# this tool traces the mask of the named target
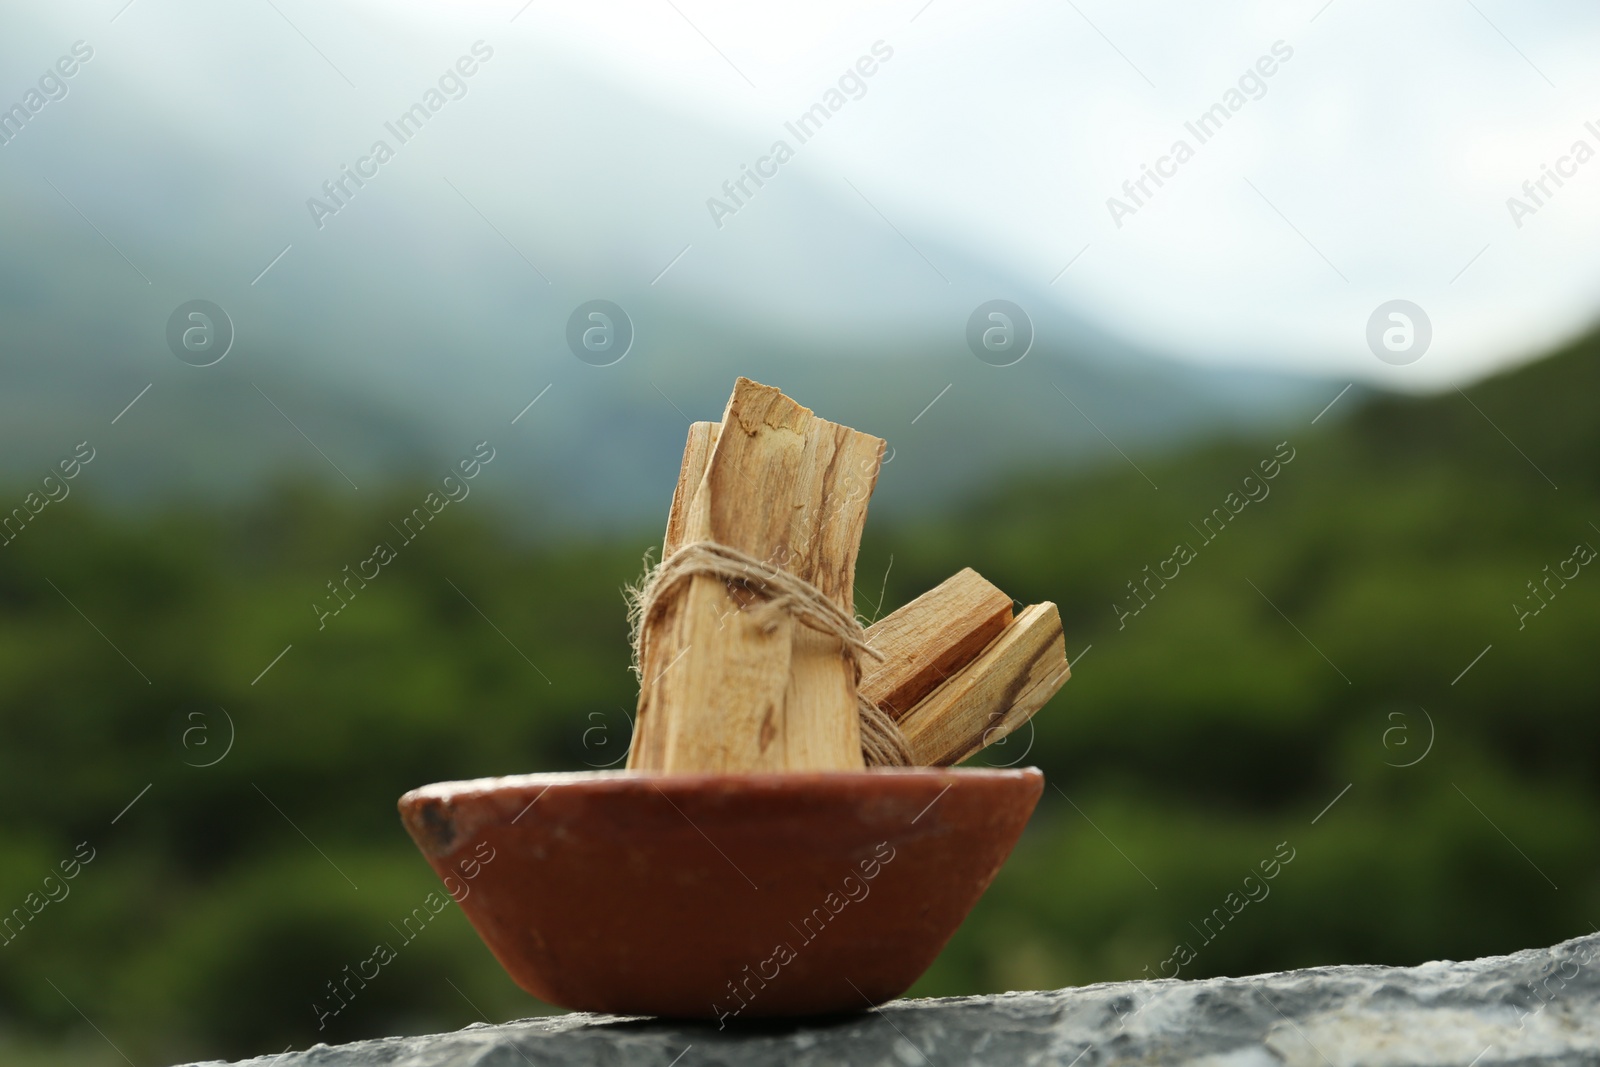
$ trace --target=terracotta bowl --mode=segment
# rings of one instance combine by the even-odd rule
[[[495,956],[521,988],[545,1002],[576,1010],[725,1020],[862,1010],[903,994],[935,959],[1007,858],[1039,799],[1044,777],[1036,770],[914,769],[748,775],[667,775],[614,772],[530,775],[431,785],[405,794],[398,803],[406,828]]]

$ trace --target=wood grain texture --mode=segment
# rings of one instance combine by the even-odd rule
[[[1056,606],[1048,602],[1026,607],[983,652],[913,707],[899,722],[918,765],[952,765],[965,760],[1028,720],[1070,677],[1061,623]]]
[[[703,478],[720,430],[720,424],[713,422],[693,422],[689,429],[678,479],[672,499],[661,558],[664,559],[684,543],[683,536],[690,506]]]
[[[867,642],[886,657],[880,662],[867,661],[860,685],[861,693],[897,720],[935,688],[982,652],[1012,620],[1012,599],[969,567],[964,569],[866,629]]]
[[[718,578],[696,576],[683,584],[675,601],[651,621],[636,729],[641,737],[628,766],[679,772],[724,772],[862,768],[854,668],[836,639],[800,625],[783,613],[767,610],[763,598]],[[852,610],[854,568],[868,500],[876,482],[884,441],[821,419],[773,388],[740,378],[717,431],[698,431],[713,439],[704,471],[679,522],[669,517],[669,541],[711,540],[737,549],[809,581],[846,612]],[[695,445],[693,428],[679,483],[693,472]]]
[[[688,432],[679,474],[672,498],[660,559],[664,560],[682,545],[690,505],[701,483],[720,429],[719,422],[692,422]],[[637,706],[632,740],[626,764],[629,769],[660,768],[664,760],[665,734],[659,727],[658,717],[647,713],[649,682],[670,665],[661,659],[658,647],[649,647],[641,667],[641,690]],[[674,616],[681,605],[669,604],[664,610],[663,625],[671,625],[669,617]]]

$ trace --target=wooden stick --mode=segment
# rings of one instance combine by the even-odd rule
[[[701,483],[720,429],[719,422],[692,422],[687,435],[685,449],[671,503],[660,559],[664,559],[681,546],[690,505]],[[629,769],[661,768],[664,759],[665,737],[656,716],[647,714],[648,680],[655,678],[668,664],[659,657],[659,649],[652,647],[647,652],[647,662],[641,662],[641,689],[632,741],[626,765]],[[675,614],[676,606],[668,604],[664,611]]]
[[[1012,620],[1012,599],[969,567],[964,569],[866,629],[866,638],[870,646],[885,655],[885,660],[865,664],[860,692],[898,720],[935,688],[977,656]]]
[[[1053,602],[1026,607],[984,651],[905,714],[899,724],[911,747],[916,765],[949,765],[958,764],[1028,720],[1070,677],[1059,614]]]
[[[798,624],[787,615],[762,610],[761,599],[716,578],[697,575],[650,624],[637,727],[643,738],[629,766],[678,772],[720,772],[861,768],[862,762],[853,664],[843,656],[839,640]],[[775,389],[740,378],[731,397],[702,476],[680,524],[669,519],[669,541],[712,540],[760,558],[811,583],[843,610],[853,611],[853,572],[867,501],[876,482],[884,441],[821,419]],[[692,475],[696,445],[691,441],[679,479]]]
[[[665,558],[682,545],[685,526],[691,502],[702,481],[721,427],[717,422],[693,422],[690,426],[677,484],[672,498],[661,558]]]

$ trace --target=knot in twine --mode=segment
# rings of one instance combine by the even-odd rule
[[[885,656],[867,643],[862,625],[812,584],[784,570],[734,548],[711,540],[686,543],[646,572],[639,585],[626,588],[633,671],[642,680],[642,665],[646,657],[647,625],[677,586],[695,576],[713,576],[756,595],[762,602],[747,609],[763,632],[771,633],[785,615],[810,628],[838,639],[859,683],[863,656],[880,662]],[[911,766],[911,750],[893,717],[857,691],[862,752],[866,766]]]

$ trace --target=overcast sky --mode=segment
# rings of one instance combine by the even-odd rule
[[[14,218],[60,207],[59,191],[146,275],[163,240],[236,261],[242,284],[287,244],[297,248],[270,270],[327,289],[338,277],[315,278],[315,250],[361,239],[357,213],[400,230],[377,202],[416,188],[486,223],[485,241],[522,259],[494,269],[604,278],[622,271],[699,303],[736,296],[741,316],[774,321],[891,324],[944,314],[960,325],[978,295],[1051,302],[1110,334],[1190,360],[1271,367],[1424,389],[1467,380],[1537,354],[1591,324],[1600,272],[1600,165],[1574,143],[1600,151],[1600,10],[1573,2],[1523,6],[1502,0],[1192,4],[1059,0],[1036,2],[755,5],[676,0],[597,4],[247,0],[225,7],[165,0],[73,2],[2,15],[0,108],[19,101],[81,39],[95,52],[0,154],[0,182]],[[1431,320],[1432,344],[1418,361],[1391,367],[1368,350],[1368,317],[1391,299],[1414,301]],[[400,145],[384,126],[426,95],[480,40],[491,52],[413,144]],[[317,226],[307,202],[381,138],[398,150],[347,208]],[[786,127],[814,104],[845,101],[804,144]],[[736,205],[719,188],[759,164],[770,178]],[[249,195],[182,181],[213,167],[251,183]],[[183,233],[167,222],[231,197],[227,214]],[[844,218],[869,246],[816,236]],[[795,154],[781,164],[760,162],[781,139]],[[1568,175],[1534,190],[1547,165]],[[1203,139],[1190,126],[1219,106]],[[1147,165],[1167,175],[1135,188]]]

